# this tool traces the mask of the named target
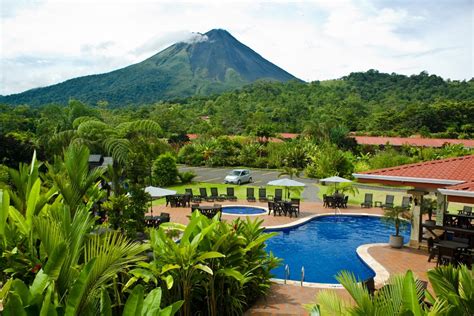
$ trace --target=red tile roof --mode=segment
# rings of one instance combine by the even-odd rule
[[[447,188],[450,190],[466,191],[470,191],[474,192],[474,180],[468,182],[456,185],[450,186]]]
[[[364,172],[359,173],[361,174],[376,175],[386,176],[405,177],[452,180],[465,181],[469,181],[474,180],[474,155],[469,155],[460,157],[416,163],[387,168]]]
[[[361,136],[350,136],[355,138],[358,144],[367,145],[385,145],[388,143],[393,146],[399,146],[408,145],[420,147],[442,147],[446,144],[463,144],[467,148],[474,148],[474,140],[470,139],[447,139],[425,138],[416,137],[416,138],[389,137]]]
[[[197,134],[187,134],[187,135],[190,140],[194,140],[198,138],[200,136]]]

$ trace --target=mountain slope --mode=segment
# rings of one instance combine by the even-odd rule
[[[297,78],[265,59],[248,47],[241,43],[225,30],[213,30],[199,36],[199,40],[190,43],[180,42],[169,47],[142,62],[104,74],[86,76],[73,79],[51,86],[29,90],[22,93],[1,97],[0,102],[8,104],[23,104],[38,105],[55,102],[60,103],[66,103],[71,97],[94,105],[97,101],[105,100],[114,106],[148,103],[186,97],[194,95],[206,95],[235,89],[258,80],[287,81]]]

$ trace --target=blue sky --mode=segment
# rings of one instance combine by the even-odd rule
[[[143,60],[175,42],[187,39],[192,32],[205,32],[214,28],[223,28],[267,59],[300,78],[307,81],[339,78],[352,72],[373,69],[410,75],[425,71],[455,80],[471,79],[473,75],[474,2],[469,0],[393,1],[370,0],[360,1],[346,0],[294,2],[272,1],[205,1],[171,2],[144,0],[1,0],[0,76],[0,94],[5,95],[60,82],[74,77],[110,71]]]

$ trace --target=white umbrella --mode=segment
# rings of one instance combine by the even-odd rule
[[[162,188],[158,187],[148,186],[143,190],[151,196],[152,200],[155,198],[159,198],[167,196],[176,194],[177,193],[176,191]],[[152,205],[152,201],[150,204],[150,208],[152,216],[153,216]]]
[[[285,178],[281,178],[283,179],[274,180],[267,183],[268,185],[275,186],[282,186],[286,188],[287,194],[288,192],[289,193],[288,188],[291,187],[304,187],[305,185],[304,183],[300,182],[291,179]],[[289,194],[288,194],[288,198],[289,198]]]
[[[327,178],[321,179],[318,181],[323,182],[334,183],[336,189],[337,182],[338,183],[349,183],[353,181],[337,176],[332,176]]]
[[[158,198],[162,197],[176,194],[176,191],[162,188],[158,187],[149,186],[145,188],[145,192],[149,193],[152,198]]]

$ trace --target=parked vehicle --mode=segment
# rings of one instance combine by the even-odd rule
[[[250,170],[246,169],[234,169],[236,170],[232,170],[226,177],[225,176],[224,183],[233,183],[239,185],[243,183],[247,183],[252,182],[252,178],[250,172]]]

